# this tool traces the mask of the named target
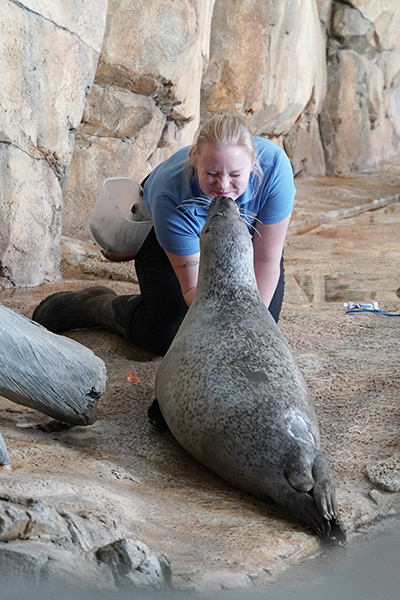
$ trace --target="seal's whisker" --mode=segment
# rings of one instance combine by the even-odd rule
[[[255,232],[261,237],[262,237],[262,235],[256,228],[253,224],[248,214],[243,211],[244,212],[239,211],[240,213],[240,215],[244,223],[251,229]],[[254,221],[261,222],[259,219],[255,218],[254,217]]]
[[[262,221],[256,217],[255,216],[251,216],[250,218],[249,214],[242,208],[239,208],[239,212],[243,220],[247,222],[250,224],[250,220],[251,218],[253,222],[255,221],[261,224],[262,224]]]
[[[204,204],[208,205],[211,203],[211,199],[206,198],[202,197],[192,197],[194,198],[189,198],[181,202],[181,206],[183,204],[191,203],[196,204],[196,203],[205,205]]]
[[[208,208],[211,202],[212,201],[202,197],[193,197],[195,198],[190,198],[186,200],[183,200],[180,204],[175,207],[178,209],[184,209],[187,207],[199,206],[200,207],[206,207]]]

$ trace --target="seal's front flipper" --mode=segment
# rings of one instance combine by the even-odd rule
[[[159,427],[166,428],[168,427],[163,416],[159,407],[158,399],[155,399],[148,409],[147,413],[150,423]]]

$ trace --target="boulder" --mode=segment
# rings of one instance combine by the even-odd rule
[[[49,281],[61,278],[59,269],[61,253],[60,249],[62,198],[59,182],[48,162],[43,159],[34,159],[22,149],[10,143],[0,143],[0,179],[2,183],[0,187],[0,289],[18,286],[38,285],[45,280]]]
[[[137,588],[153,588],[161,590],[167,588],[171,585],[171,571],[168,559],[164,556],[158,556],[150,552],[149,548],[143,543],[135,539],[123,538],[112,543],[97,550],[96,555],[99,561],[106,564],[111,568],[114,578],[115,583],[118,589]]]
[[[216,113],[229,112],[241,112],[248,120],[249,124],[256,135],[278,136],[288,132],[313,97],[317,112],[323,98],[325,82],[325,47],[315,0],[259,3],[255,0],[217,0],[215,5],[211,32],[210,63],[202,83],[202,119]]]

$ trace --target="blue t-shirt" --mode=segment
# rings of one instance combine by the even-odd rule
[[[144,184],[144,199],[153,221],[157,238],[163,249],[175,255],[191,255],[200,251],[199,237],[208,214],[208,208],[201,201],[205,199],[209,201],[199,186],[197,175],[186,177],[184,167],[187,162],[189,146],[178,151],[154,169]],[[286,153],[274,143],[263,138],[255,137],[254,141],[263,176],[261,183],[255,192],[255,178],[252,172],[246,191],[236,200],[251,232],[256,218],[264,224],[273,224],[281,221],[290,215],[296,191],[294,184],[292,167]]]

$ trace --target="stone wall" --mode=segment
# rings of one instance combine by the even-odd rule
[[[61,3],[53,0],[0,0],[0,71],[3,75],[0,90],[0,286],[34,286],[59,277],[62,199],[62,188],[73,154],[76,131],[80,123],[87,96],[93,84],[105,27],[107,0],[67,0]]]
[[[199,122],[218,112],[238,112],[245,117],[255,134],[269,137],[285,148],[290,157],[295,174],[337,174],[376,168],[381,161],[400,152],[400,3],[396,0],[358,0],[337,2],[330,0],[199,0],[65,0],[0,0],[1,22],[0,68],[3,75],[0,97],[0,286],[31,286],[59,277],[61,231],[67,236],[87,239],[86,222],[106,177],[122,175],[140,180],[178,148],[191,143]]]

